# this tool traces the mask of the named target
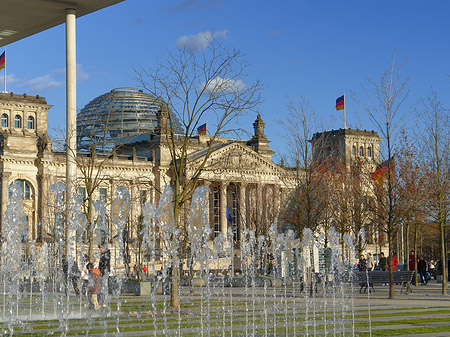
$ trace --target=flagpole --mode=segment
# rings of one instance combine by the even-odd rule
[[[4,93],[7,93],[6,88],[6,47],[4,48],[5,56],[5,60],[4,75]]]
[[[344,94],[344,129],[346,129],[346,114],[345,110],[346,106],[345,91]]]

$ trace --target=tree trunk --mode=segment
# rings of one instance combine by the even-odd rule
[[[419,285],[418,284],[418,280],[417,265],[417,254],[416,256],[417,248],[417,224],[415,224],[414,237],[414,268],[415,272],[414,281],[415,286]]]
[[[172,272],[171,289],[171,308],[179,308],[178,285],[178,270],[179,266],[178,259],[178,250],[175,250],[175,254],[172,258],[172,264],[171,268]],[[178,227],[179,225],[180,205],[179,207],[178,200],[179,191],[177,188],[176,192],[174,204],[174,226]],[[172,242],[174,242],[178,239],[173,234]]]
[[[391,252],[393,251],[393,241],[394,241],[392,228],[390,228],[388,235],[388,242],[389,252],[388,259],[389,283],[389,298],[394,298],[395,296],[395,291],[394,293],[395,287],[394,278],[392,260],[392,256]]]
[[[174,308],[178,309],[179,307],[178,287],[178,265],[174,260],[172,267],[172,275],[171,294],[171,304],[172,308]]]
[[[87,204],[88,202],[87,209],[87,215],[88,227],[87,231],[88,243],[88,249],[89,261],[93,261],[93,254],[94,246],[93,242],[94,238],[93,232],[93,225],[94,227],[92,216],[93,218],[92,211],[92,206],[93,208],[92,201],[92,195],[88,197]]]
[[[409,269],[409,224],[408,222],[405,226],[405,232],[404,236],[405,238],[404,255],[404,259],[403,263],[405,263],[408,271]]]
[[[441,257],[443,277],[442,282],[442,295],[447,295],[448,276],[447,269],[448,268],[447,264],[445,248],[445,239],[444,222],[440,220],[440,243]]]

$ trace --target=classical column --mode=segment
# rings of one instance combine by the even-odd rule
[[[206,187],[208,188],[208,193],[206,194],[204,202],[205,202],[205,208],[207,220],[207,224],[210,226],[211,226],[210,217],[211,210],[210,209],[210,198],[211,192],[210,187],[211,185],[209,181],[203,181],[202,184]]]
[[[44,185],[48,178],[48,176],[41,173],[40,172],[37,176],[37,188],[35,194],[35,201],[37,204],[37,224],[39,225],[37,229],[37,241],[40,241],[42,238],[42,224],[44,223],[43,216],[43,212],[45,203],[44,202],[44,197],[43,193],[44,189]],[[47,190],[46,188],[45,191]]]
[[[139,215],[143,214],[142,213],[142,206],[140,202],[140,191],[139,186],[134,182],[136,181],[131,180],[129,185],[130,199],[130,206],[131,204],[129,218],[131,223],[137,223]],[[138,227],[131,226],[130,231],[130,237],[132,240],[135,236],[137,237],[139,236]],[[133,228],[135,228],[135,232],[133,232]]]
[[[239,236],[238,238],[240,241],[243,236],[243,232],[247,226],[247,222],[246,221],[247,217],[246,206],[246,183],[242,182],[239,187],[239,209],[238,226]]]
[[[273,223],[278,223],[278,217],[280,212],[281,198],[280,192],[281,188],[277,185],[274,184],[273,187],[273,206],[274,204],[273,211]]]
[[[220,186],[220,230],[222,234],[226,237],[227,233],[227,219],[226,215],[227,197],[227,189],[228,183],[224,182],[222,182]]]
[[[263,185],[261,184],[257,184],[256,189],[256,209],[257,213],[256,220],[256,228],[261,228],[262,224],[262,220],[263,211],[262,213],[263,203]]]
[[[8,192],[9,180],[11,176],[11,172],[3,172],[1,176],[1,184],[2,182],[1,189],[1,215],[0,219],[1,219],[0,233],[3,234],[3,216],[6,210],[6,208],[8,201]]]
[[[251,186],[247,186],[246,193],[246,203],[247,215],[247,219],[246,223],[249,230],[255,230],[256,208],[255,196],[256,192],[256,185],[254,184],[249,185]]]

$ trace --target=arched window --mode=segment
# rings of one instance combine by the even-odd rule
[[[355,156],[356,156],[356,148],[355,144],[352,148],[352,155]]]
[[[14,124],[15,124],[14,127],[17,128],[21,128],[22,126],[22,119],[20,115],[16,115],[15,117]]]
[[[8,116],[5,112],[3,115],[2,113],[1,119],[1,123],[2,127],[8,127]]]
[[[368,157],[372,157],[372,149],[373,148],[369,147],[367,149],[367,155]]]
[[[21,179],[17,179],[12,183],[10,184],[10,188],[13,184],[19,188],[19,190],[23,191],[23,199],[26,200],[30,200],[31,198],[31,185],[26,181]],[[9,195],[10,199],[12,195],[12,191],[10,190],[9,190]]]
[[[27,120],[27,128],[29,129],[33,129],[35,128],[34,123],[34,117],[30,116],[29,116]]]
[[[362,146],[360,146],[359,150],[359,154],[360,156],[364,156],[364,147]]]

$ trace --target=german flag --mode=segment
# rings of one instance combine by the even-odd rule
[[[4,68],[5,68],[5,52],[3,52],[0,56],[0,70]]]
[[[205,123],[201,125],[197,128],[197,135],[206,135],[207,131],[207,124]]]
[[[344,108],[344,95],[341,96],[336,99],[336,109],[337,111],[345,109]]]

